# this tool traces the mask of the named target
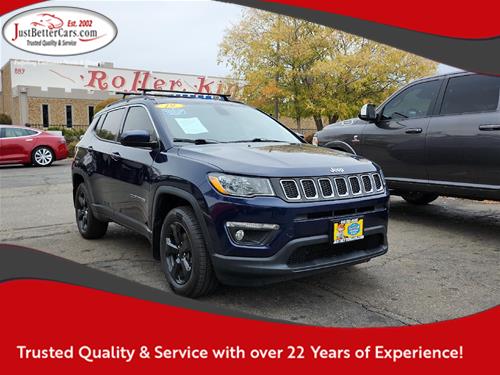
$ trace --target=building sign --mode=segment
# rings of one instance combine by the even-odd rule
[[[2,31],[4,39],[10,44],[15,47],[28,52],[44,55],[61,56],[74,55],[86,53],[100,49],[112,42],[117,34],[117,27],[110,19],[99,13],[89,10],[80,8],[56,6],[32,9],[18,14],[7,20]]]
[[[90,91],[111,92],[121,91],[134,92],[144,88],[160,90],[193,91],[204,93],[219,93],[236,95],[239,89],[240,83],[229,79],[199,75],[192,75],[154,72],[145,70],[123,69],[89,66],[13,60],[11,66],[12,86],[37,86],[45,90],[52,88],[63,88],[67,91],[78,89]]]

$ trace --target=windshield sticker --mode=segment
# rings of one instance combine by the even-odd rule
[[[183,108],[171,108],[167,109],[163,109],[162,112],[167,116],[179,116],[186,115],[186,110]]]
[[[162,104],[157,104],[156,107],[162,109],[173,109],[184,108],[184,104],[176,103],[160,103]]]
[[[186,134],[196,134],[207,133],[208,131],[207,129],[196,116],[191,118],[175,118],[176,122],[177,122],[184,132]]]

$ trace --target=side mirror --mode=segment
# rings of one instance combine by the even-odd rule
[[[375,105],[371,104],[366,104],[362,106],[359,114],[358,117],[362,120],[370,122],[376,122],[377,118],[375,110]]]
[[[148,131],[142,130],[131,130],[125,132],[121,135],[120,142],[122,145],[132,147],[153,147],[157,142],[151,142],[150,135]]]

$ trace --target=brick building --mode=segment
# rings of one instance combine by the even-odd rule
[[[140,88],[169,89],[184,91],[235,93],[238,89],[238,83],[219,77],[211,77],[200,75],[155,72],[139,69],[115,69],[112,63],[103,63],[96,66],[91,66],[20,60],[10,60],[1,68],[0,93],[0,113],[7,113],[12,119],[13,124],[27,125],[39,127],[59,126],[76,127],[87,127],[93,116],[96,105],[101,101],[115,95],[115,91],[136,91]]]

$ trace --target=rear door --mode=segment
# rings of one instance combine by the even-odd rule
[[[500,116],[499,107],[500,77],[471,74],[449,77],[443,92],[441,104],[439,110],[439,115],[432,118],[427,137],[429,180],[435,182],[464,185],[493,185],[500,186]]]
[[[93,187],[94,203],[98,204],[100,209],[106,210],[105,214],[112,214],[113,201],[117,192],[116,190],[115,177],[118,172],[119,164],[119,157],[113,154],[118,146],[118,136],[126,109],[122,107],[118,109],[107,112],[102,121],[99,121],[95,131],[96,139],[89,148],[88,151],[91,156],[95,171],[91,177],[91,183]]]
[[[147,231],[148,223],[148,207],[150,196],[150,187],[153,176],[153,172],[152,167],[156,153],[151,148],[123,146],[120,143],[113,146],[113,156],[118,159],[114,162],[115,167],[113,178],[114,195],[112,201],[112,207],[117,221],[142,231]],[[147,108],[141,105],[129,106],[125,118],[122,133],[133,130],[145,130],[149,132],[151,141],[158,141],[157,134]]]
[[[442,79],[437,78],[429,81],[418,82],[407,87],[388,100],[379,110],[380,120],[377,124],[370,123],[364,127],[359,153],[375,162],[381,166],[386,177],[390,180],[398,181],[415,180],[423,182],[427,181],[425,138],[431,115],[433,112],[437,97],[442,83]]]

